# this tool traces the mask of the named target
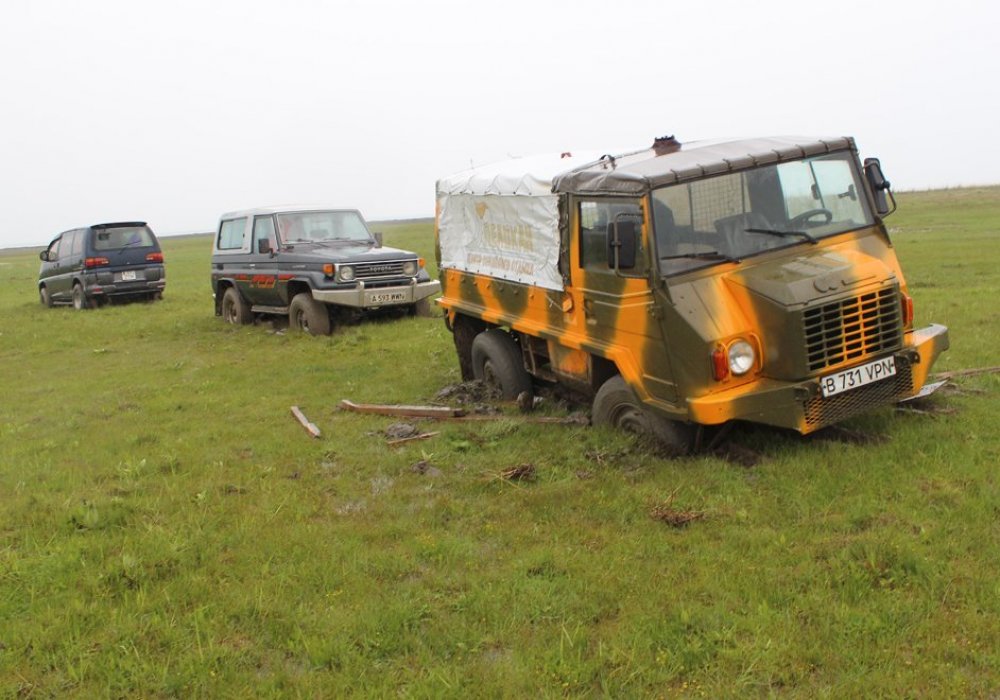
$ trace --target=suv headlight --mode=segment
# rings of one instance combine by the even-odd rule
[[[355,269],[351,266],[342,266],[338,268],[341,281],[349,282],[355,280]]]
[[[746,374],[755,365],[755,352],[752,345],[748,342],[744,340],[737,340],[730,345],[728,349],[728,362],[729,368],[732,374],[738,376]]]
[[[417,261],[413,260],[409,260],[404,262],[402,269],[403,274],[407,276],[412,276],[417,273],[418,265]]]

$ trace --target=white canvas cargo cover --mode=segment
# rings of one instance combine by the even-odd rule
[[[600,158],[600,152],[575,152],[513,159],[468,170],[440,179],[437,184],[440,267],[455,269],[557,290],[563,290],[563,279],[558,267],[560,248],[558,196],[552,193],[552,181],[555,176]]]

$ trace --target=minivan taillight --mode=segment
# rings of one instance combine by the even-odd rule
[[[162,252],[154,252],[146,255],[145,259],[149,262],[156,262],[163,263],[163,256]]]
[[[85,267],[90,268],[107,265],[109,265],[109,259],[105,257],[87,257],[84,261]]]

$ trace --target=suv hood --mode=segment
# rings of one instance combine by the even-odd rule
[[[312,243],[297,243],[290,247],[282,249],[278,254],[281,260],[288,262],[323,262],[344,263],[373,262],[406,259],[417,259],[416,253],[385,246],[378,248],[365,243],[341,242],[333,242],[328,244]]]

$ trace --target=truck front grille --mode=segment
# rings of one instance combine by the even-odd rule
[[[901,358],[897,357],[897,373],[892,377],[827,398],[818,395],[805,401],[803,406],[806,428],[810,431],[833,424],[876,407],[891,404],[913,394],[913,382],[911,366]]]
[[[896,287],[892,286],[806,310],[803,316],[808,367],[811,372],[844,364],[871,355],[896,349],[901,344],[901,306]]]
[[[403,276],[403,266],[405,261],[394,261],[363,263],[359,263],[353,264],[356,279],[372,279]]]

